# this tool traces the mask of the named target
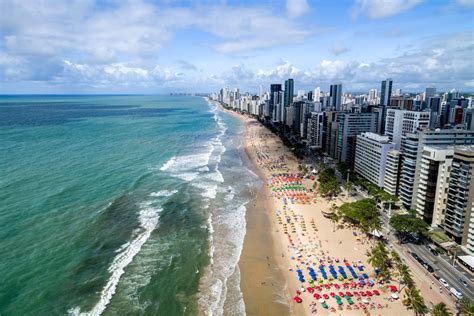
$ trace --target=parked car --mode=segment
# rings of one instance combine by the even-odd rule
[[[431,248],[430,247],[430,251],[434,256],[438,256],[439,255],[437,251],[435,249]]]
[[[453,287],[451,287],[450,290],[451,294],[457,298],[459,300],[463,298],[463,297],[462,293],[458,291],[458,290]]]
[[[442,278],[440,278],[439,281],[444,287],[449,288],[449,284]]]
[[[433,275],[433,277],[437,280],[441,279],[440,278],[439,275],[438,276],[435,272]]]
[[[412,257],[414,258],[418,261],[420,258],[415,252],[411,252]]]

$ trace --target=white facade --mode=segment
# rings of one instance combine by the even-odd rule
[[[374,184],[380,187],[384,186],[385,167],[388,153],[390,150],[394,149],[395,144],[390,142],[388,136],[384,136],[369,132],[367,132],[357,136],[355,159],[355,171],[362,176]]]
[[[323,128],[323,122],[324,112],[311,112],[307,125],[307,138],[309,147],[314,149],[318,149],[322,148]]]
[[[446,197],[446,193],[443,189],[447,188],[446,179],[449,178],[449,173],[454,149],[445,147],[436,147],[424,146],[420,163],[420,177],[418,191],[416,197],[416,201],[415,208],[420,217],[422,217],[430,224],[434,226],[440,225],[444,216]],[[434,206],[438,204],[436,211]]]
[[[391,142],[395,143],[397,151],[400,150],[403,141],[407,133],[413,133],[420,129],[424,128],[429,127],[430,119],[430,112],[423,112],[413,111],[394,109],[387,109],[386,121],[385,130],[385,134],[389,137]]]
[[[400,169],[400,152],[394,149],[388,152],[385,166],[384,183],[383,187],[386,192],[393,195],[398,195],[398,182]]]

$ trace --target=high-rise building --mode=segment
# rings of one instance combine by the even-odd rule
[[[379,134],[384,134],[385,127],[385,123],[386,111],[387,107],[390,106],[390,100],[392,92],[392,86],[393,82],[392,79],[387,79],[381,82],[381,91],[380,104],[382,108],[381,114],[378,119],[379,120],[378,127],[379,131],[378,129]]]
[[[323,148],[326,153],[331,157],[336,157],[337,137],[337,115],[341,112],[324,111],[323,126]]]
[[[337,160],[347,162],[351,167],[354,163],[356,143],[356,136],[364,132],[376,132],[377,124],[377,113],[342,113],[337,116],[337,143],[336,158]]]
[[[284,101],[283,103],[284,107],[289,107],[292,102],[293,102],[294,92],[294,80],[292,79],[289,79],[285,80]]]
[[[432,146],[467,145],[474,144],[474,131],[455,129],[447,130],[423,130],[415,134],[407,133],[402,149],[402,162],[399,191],[400,199],[406,209],[411,209],[415,207],[420,175],[420,162],[424,146]]]
[[[270,87],[270,97],[268,110],[269,114],[266,116],[272,116],[274,112],[274,108],[276,105],[278,100],[275,100],[275,95],[279,96],[278,95],[278,92],[282,91],[282,87],[281,84],[271,84]]]
[[[330,107],[334,110],[338,111],[341,110],[342,100],[342,84],[340,83],[338,84],[334,84],[330,85]]]
[[[436,200],[436,196],[438,193],[438,199],[442,199],[442,192],[439,192],[445,182],[448,175],[447,172],[451,165],[453,150],[452,148],[426,146],[423,149],[420,164],[420,172],[419,187],[417,192],[415,208],[418,215],[424,219],[428,224],[433,225],[434,223],[434,215]],[[436,213],[436,221],[440,224],[440,218],[443,214]],[[438,213],[441,208],[437,208]]]
[[[381,105],[386,107],[390,105],[390,100],[392,92],[392,86],[393,82],[392,79],[387,79],[381,82],[381,92],[380,103]]]
[[[427,108],[430,112],[430,128],[436,128],[440,127],[441,110],[441,101],[440,97],[429,97],[427,101]]]
[[[313,100],[317,102],[319,102],[320,101],[321,93],[320,87],[316,87],[314,91]]]
[[[474,206],[474,146],[455,147],[452,165],[449,187],[447,197],[447,201],[446,212],[444,218],[443,227],[445,231],[472,254],[474,251],[474,214],[473,210]]]
[[[323,122],[324,112],[311,112],[308,121],[307,126],[307,134],[308,146],[312,149],[321,149],[323,142]]]
[[[429,100],[429,98],[435,97],[436,93],[436,88],[432,86],[425,88],[424,100],[425,102]]]
[[[386,136],[382,136],[374,133],[366,132],[357,136],[355,156],[354,170],[372,183],[382,188],[384,186],[385,170],[386,163],[388,152],[394,148],[394,144],[390,142],[389,138]]]
[[[401,155],[398,150],[393,149],[388,152],[385,167],[384,183],[383,187],[386,192],[393,195],[398,195],[399,180],[400,172],[400,163]]]
[[[394,109],[387,109],[385,128],[385,134],[390,138],[391,142],[394,142],[397,150],[400,150],[404,139],[407,133],[413,133],[419,129],[423,129],[428,127],[430,122],[430,112],[424,112],[410,111]]]

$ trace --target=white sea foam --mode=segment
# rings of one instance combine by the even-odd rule
[[[245,233],[245,215],[246,209],[245,205],[240,205],[239,207],[225,210],[219,210],[214,215],[212,219],[213,229],[211,234],[214,236],[209,238],[210,243],[209,254],[212,250],[212,263],[203,282],[202,288],[209,289],[201,294],[198,300],[200,306],[205,310],[207,315],[220,315],[224,314],[224,305],[226,300],[229,284],[227,284],[228,280],[234,273],[237,267],[241,252]]]
[[[150,195],[150,196],[155,197],[168,197],[173,195],[179,191],[175,190],[160,190],[162,191],[152,192]]]
[[[140,229],[136,231],[134,239],[127,243],[121,247],[122,251],[116,256],[108,270],[111,274],[106,284],[102,290],[100,296],[99,301],[90,311],[81,313],[79,315],[92,315],[97,316],[102,314],[105,310],[111,299],[115,293],[116,289],[121,277],[124,273],[127,266],[131,263],[133,259],[139,252],[144,243],[147,241],[150,236],[152,231],[156,228],[159,218],[159,214],[162,210],[161,208],[153,207],[146,207],[140,210],[139,217]],[[78,308],[74,308],[69,311],[72,314],[79,314],[80,310]]]
[[[163,164],[161,168],[160,169],[161,171],[165,171],[169,169],[176,161],[176,157],[174,155],[173,157]]]

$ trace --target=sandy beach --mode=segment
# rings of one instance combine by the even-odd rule
[[[337,199],[327,200],[311,190],[314,180],[300,178],[298,174],[299,162],[278,137],[273,134],[256,120],[228,111],[232,115],[242,119],[246,125],[245,148],[254,170],[261,178],[264,185],[257,194],[257,198],[247,211],[247,231],[239,264],[241,271],[241,283],[247,315],[295,315],[330,314],[359,315],[363,314],[380,315],[414,315],[413,311],[407,309],[403,304],[403,285],[396,282],[388,284],[378,284],[373,268],[367,263],[366,253],[374,243],[365,236],[355,227],[337,225],[323,215],[323,211],[328,211],[334,204],[338,206],[345,202],[353,201],[342,192]],[[428,307],[441,301],[443,297],[430,289],[430,282],[414,271],[414,280],[422,292]],[[299,304],[294,299],[296,295],[302,300]],[[358,278],[363,277],[362,285]],[[289,186],[292,190],[285,190]]]

